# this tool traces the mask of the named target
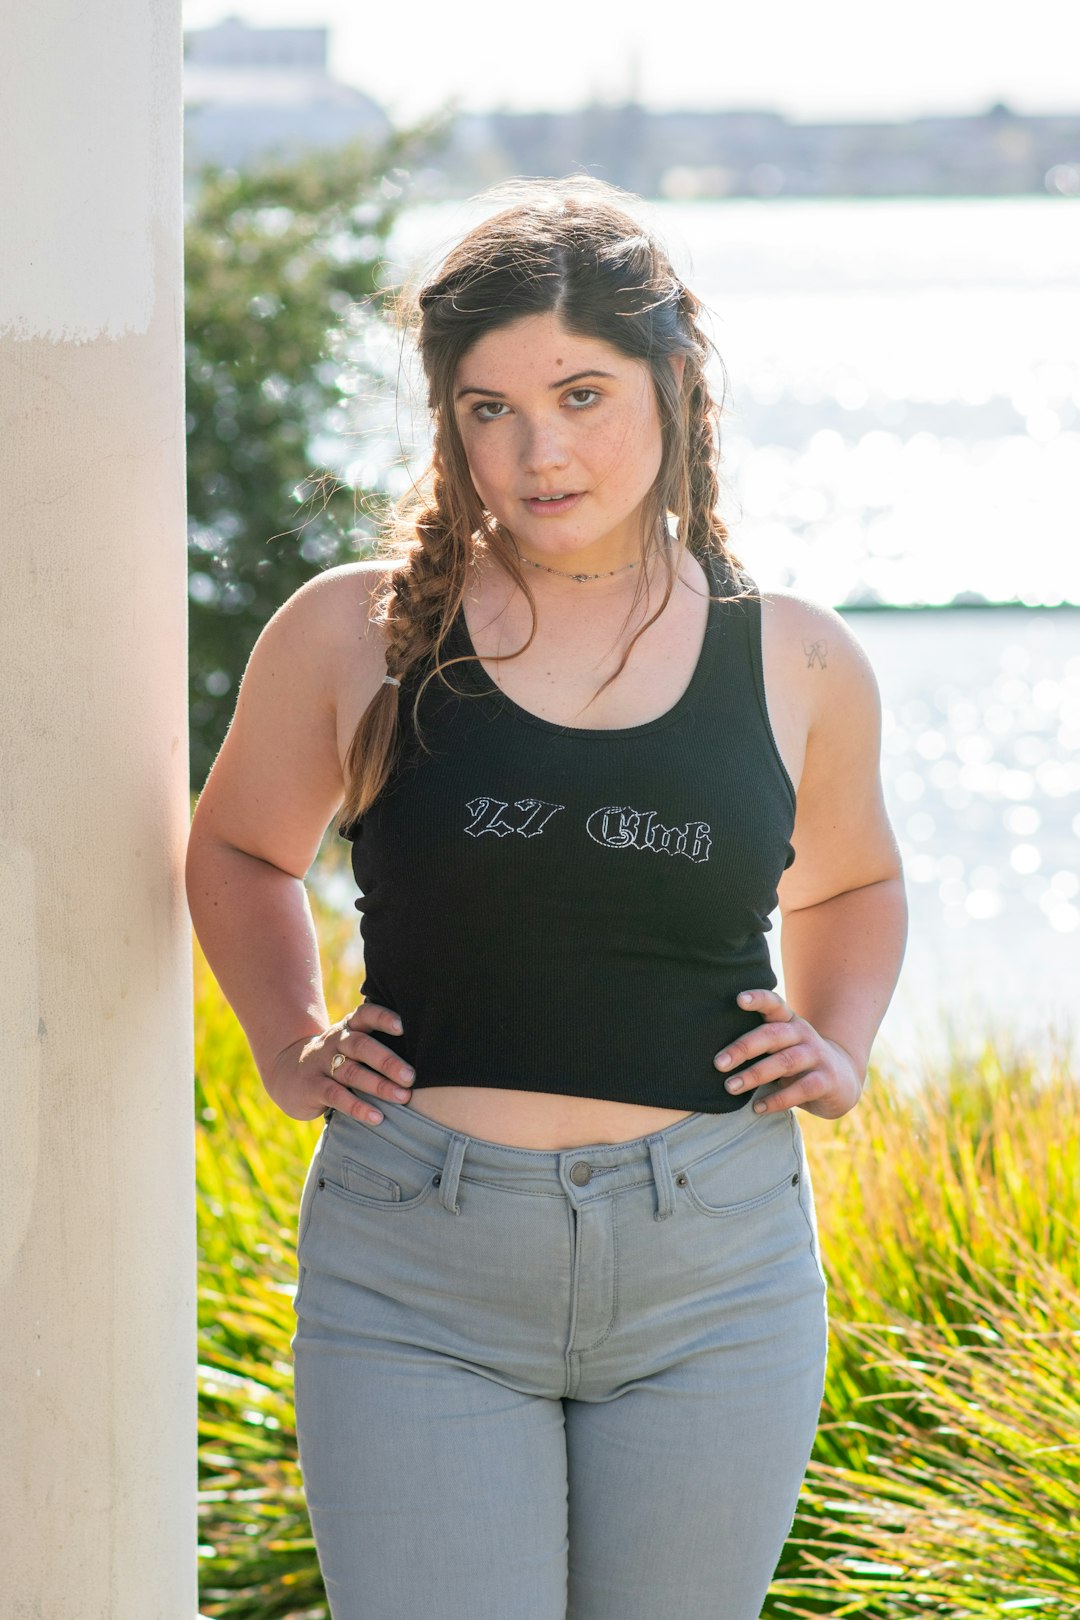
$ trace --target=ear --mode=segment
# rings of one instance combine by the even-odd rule
[[[685,353],[677,352],[669,357],[678,387],[681,391],[685,371],[686,357]]]

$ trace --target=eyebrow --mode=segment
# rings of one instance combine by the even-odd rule
[[[586,378],[595,377],[616,380],[614,374],[591,368],[557,380],[548,386],[552,389],[558,389]],[[454,397],[458,400],[470,394],[476,394],[495,399],[504,399],[506,395],[497,390],[468,386],[460,389]]]

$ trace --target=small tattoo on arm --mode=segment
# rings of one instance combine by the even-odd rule
[[[822,639],[811,641],[803,641],[803,649],[807,656],[807,667],[812,668],[816,662],[820,668],[825,669],[827,665],[827,641]]]

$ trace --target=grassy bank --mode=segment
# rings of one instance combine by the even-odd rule
[[[883,1616],[1080,1615],[1080,1562],[1073,1527],[1080,1518],[1080,1403],[1074,1369],[1080,1343],[1080,1088],[1063,1058],[1040,1065],[989,1047],[944,1066],[913,1092],[874,1069],[860,1107],[836,1123],[798,1114],[809,1148],[830,1297],[832,1340],[822,1423],[800,1510],[764,1615]],[[197,953],[196,1099],[198,1114],[201,1610],[223,1620],[313,1620],[326,1614],[297,1466],[289,1347],[296,1205],[320,1124],[287,1120],[264,1096],[237,1025]],[[356,924],[319,915],[328,1001],[335,1016],[355,1003],[358,987],[335,972]]]

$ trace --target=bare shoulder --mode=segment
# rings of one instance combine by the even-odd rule
[[[817,696],[825,686],[857,687],[874,682],[873,672],[864,648],[841,614],[833,608],[788,589],[762,591],[762,635],[777,663],[792,677],[803,671],[811,678],[800,683],[807,693]]]
[[[787,588],[761,592],[761,635],[763,674],[769,718],[777,745],[792,782],[801,793],[812,742],[820,752],[823,724],[853,705],[874,708],[877,688],[865,652],[839,613],[833,609]]]
[[[762,593],[763,661],[771,661],[774,683],[795,712],[803,745],[793,841],[797,858],[780,883],[780,905],[784,911],[813,904],[843,890],[895,875],[899,869],[896,844],[884,807],[880,775],[881,700],[876,676],[862,643],[839,611],[794,592],[781,590]]]
[[[387,564],[360,562],[324,571],[305,583],[285,601],[263,627],[248,660],[230,727],[199,799],[192,833],[229,843],[299,877],[310,867],[323,833],[344,794],[342,737],[348,725],[354,726],[378,688],[384,669],[382,632],[370,616],[371,599]]]
[[[371,642],[376,651],[381,650],[381,633],[371,620],[371,607],[391,565],[380,559],[366,559],[324,570],[303,584],[278,609],[262,632],[281,639],[295,638],[298,643],[309,642],[324,647],[324,658],[329,661],[346,650],[353,659],[359,650]]]

